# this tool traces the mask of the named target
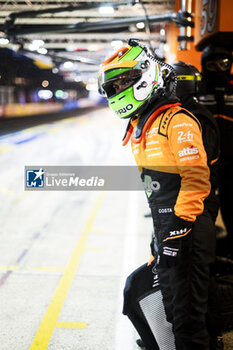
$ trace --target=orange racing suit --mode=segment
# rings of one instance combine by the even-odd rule
[[[198,120],[190,113],[176,104],[174,105],[164,105],[150,115],[146,122],[139,138],[131,137],[132,150],[137,164],[142,173],[142,178],[144,182],[152,183],[156,181],[159,188],[153,192],[150,188],[146,191],[150,207],[158,205],[158,214],[172,213],[163,206],[168,204],[174,206],[174,212],[175,216],[184,220],[190,226],[203,211],[203,202],[210,192],[209,172],[206,155],[202,141],[201,126]],[[167,231],[167,237],[160,237],[159,242],[163,239],[176,239],[188,233],[178,233],[171,235]],[[133,131],[135,132],[139,119],[131,120],[131,126],[127,136],[132,135]],[[166,223],[171,225],[170,229],[172,229],[172,221]]]

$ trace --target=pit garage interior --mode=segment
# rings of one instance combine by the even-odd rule
[[[98,95],[97,80],[98,71],[102,61],[133,38],[151,47],[157,57],[167,61],[182,60],[195,64],[200,70],[200,56],[205,43],[195,44],[196,26],[196,2],[213,10],[216,1],[172,0],[98,1],[54,0],[0,0],[0,162],[1,166],[0,187],[1,208],[0,213],[0,301],[1,305],[0,322],[0,350],[141,350],[135,341],[140,337],[126,316],[122,315],[123,299],[123,290],[127,276],[138,267],[148,261],[151,255],[150,244],[153,227],[144,190],[112,190],[102,191],[97,187],[93,190],[75,190],[63,188],[49,190],[27,189],[26,169],[48,169],[52,174],[60,171],[69,173],[75,168],[86,167],[95,171],[104,165],[111,173],[117,166],[130,167],[135,165],[130,146],[122,147],[121,143],[127,123],[117,118],[107,106],[106,99]],[[224,350],[233,350],[233,331],[225,331],[224,336]],[[225,230],[220,213],[216,223]],[[128,179],[121,178],[122,183]]]

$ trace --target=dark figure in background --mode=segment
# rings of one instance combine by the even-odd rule
[[[219,170],[219,184],[220,206],[223,221],[227,231],[227,237],[218,241],[216,255],[222,255],[226,257],[233,258],[233,185],[232,177],[233,171],[233,78],[231,77],[232,55],[231,51],[223,47],[210,45],[204,49],[201,57],[202,71],[202,80],[199,97],[199,102],[207,108],[213,114],[217,121],[220,132],[220,147]]]

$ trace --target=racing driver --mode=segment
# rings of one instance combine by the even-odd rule
[[[210,265],[214,262],[215,248],[215,232],[213,222],[204,206],[203,202],[210,192],[209,171],[207,164],[207,159],[202,140],[201,125],[195,116],[185,109],[181,107],[179,101],[174,94],[176,87],[176,76],[173,68],[165,63],[161,62],[144,46],[140,45],[138,41],[131,39],[129,45],[120,49],[102,63],[99,74],[99,90],[106,95],[111,109],[121,118],[130,118],[123,142],[124,146],[131,140],[132,150],[144,184],[149,205],[151,209],[155,233],[158,244],[158,257],[157,266],[159,278],[167,320],[172,324],[177,350],[209,350],[209,337],[206,326],[206,319]],[[156,182],[157,186],[151,186]]]

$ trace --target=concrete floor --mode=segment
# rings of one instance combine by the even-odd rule
[[[149,246],[152,229],[151,220],[143,217],[148,211],[144,193],[119,191],[97,192],[72,191],[52,192],[24,191],[24,165],[115,165],[128,165],[135,164],[128,145],[126,148],[121,147],[121,140],[124,133],[124,122],[111,115],[107,108],[75,118],[71,118],[30,128],[14,133],[0,136],[0,162],[1,166],[0,185],[1,206],[0,215],[1,224],[0,235],[0,298],[1,302],[0,325],[0,350],[138,350],[135,341],[137,335],[127,318],[122,315],[122,292],[126,276],[139,266],[147,261],[150,255]],[[233,349],[231,335],[226,335],[226,350]]]

